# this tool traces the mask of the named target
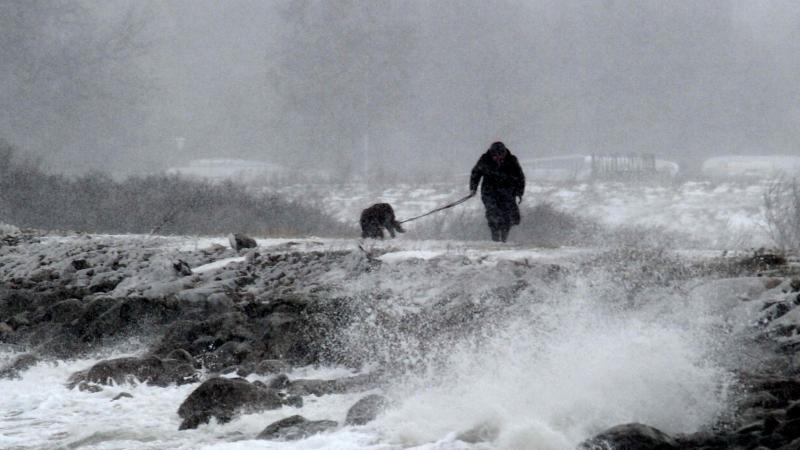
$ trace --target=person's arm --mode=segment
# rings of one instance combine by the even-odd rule
[[[478,186],[483,175],[483,170],[482,159],[480,159],[473,168],[471,173],[470,180],[470,191],[473,196],[477,191]]]

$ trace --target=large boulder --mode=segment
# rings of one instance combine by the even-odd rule
[[[277,421],[267,426],[257,437],[258,439],[277,440],[297,440],[306,438],[312,435],[321,433],[335,428],[339,425],[336,421],[328,420],[311,421],[299,415],[296,415]]]
[[[293,395],[305,396],[309,395],[320,396],[334,394],[365,391],[375,388],[379,382],[379,374],[370,373],[332,380],[306,379],[299,379],[291,382],[288,389],[289,393]]]
[[[67,386],[71,388],[82,382],[86,382],[105,385],[126,383],[135,381],[157,386],[165,386],[171,384],[184,384],[196,382],[198,378],[197,372],[191,362],[181,359],[174,359],[168,358],[162,359],[155,356],[140,357],[126,357],[100,361],[88,369],[72,375]]]
[[[259,383],[251,383],[241,378],[231,379],[219,377],[215,377],[204,382],[187,397],[178,409],[178,414],[183,420],[179,428],[180,430],[197,428],[201,424],[208,423],[212,416],[222,423],[232,420],[235,414],[242,412],[252,412],[280,408],[285,402],[276,390],[272,390]]]
[[[675,450],[680,448],[676,440],[657,429],[649,426],[637,423],[632,423],[617,426],[610,428],[580,444],[578,448],[582,450]]]
[[[9,378],[20,378],[20,373],[26,370],[40,362],[40,358],[33,354],[26,353],[16,357],[10,362],[0,368],[0,379]]]
[[[388,407],[390,403],[388,399],[380,395],[372,394],[361,399],[348,410],[345,422],[348,425],[363,425],[376,419],[378,415],[384,411]]]

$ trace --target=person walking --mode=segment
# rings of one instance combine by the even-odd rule
[[[490,147],[480,158],[472,170],[470,180],[470,191],[472,196],[476,195],[478,187],[482,179],[481,190],[481,198],[485,208],[486,217],[491,233],[492,240],[496,242],[506,242],[511,226],[519,224],[521,219],[518,203],[521,203],[525,187],[525,177],[517,159],[505,146],[502,142],[493,142]]]

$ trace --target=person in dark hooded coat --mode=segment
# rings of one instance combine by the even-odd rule
[[[481,197],[486,210],[486,217],[491,233],[492,240],[505,242],[511,226],[520,224],[520,214],[517,202],[521,202],[525,186],[525,177],[516,157],[512,155],[502,142],[494,142],[487,152],[482,155],[472,170],[470,181],[470,189],[472,196],[476,194],[479,183],[483,180],[481,187]]]

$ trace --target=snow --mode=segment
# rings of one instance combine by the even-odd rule
[[[590,219],[609,226],[644,227],[685,235],[706,248],[756,248],[771,245],[763,212],[763,196],[769,181],[729,182],[694,181],[662,185],[606,182],[586,183],[555,183],[531,181],[527,186],[522,208],[531,207],[538,203],[549,203],[558,209]],[[297,185],[278,188],[272,191],[294,200],[317,199],[317,205],[339,220],[357,227],[360,211],[373,203],[384,202],[392,205],[399,219],[416,216],[465,196],[467,188],[465,179],[463,186],[452,183],[431,183],[419,186],[404,184],[383,187],[369,186],[365,184],[345,184],[334,189],[308,185]],[[414,232],[416,226],[431,220],[458,220],[462,214],[482,214],[483,208],[479,199],[473,199],[455,208],[407,224],[408,233],[399,239],[418,239]],[[536,220],[536,218],[523,216],[523,220]]]
[[[244,257],[233,257],[231,258],[227,258],[212,262],[198,267],[192,268],[192,273],[202,273],[219,269],[224,267],[232,263],[243,262],[247,259]]]
[[[379,257],[381,261],[389,263],[412,259],[419,259],[428,260],[441,255],[441,252],[429,251],[418,251],[400,251],[387,253]]]
[[[783,155],[733,155],[708,158],[703,164],[702,171],[707,176],[721,178],[739,177],[762,178],[772,178],[778,176],[785,176],[794,177],[800,170],[800,157]]]
[[[189,177],[210,179],[211,180],[233,180],[249,182],[256,182],[264,178],[274,178],[286,172],[286,168],[280,165],[263,161],[259,161],[236,159],[201,159],[191,161],[187,166],[170,168],[165,172],[172,175],[180,175]]]

